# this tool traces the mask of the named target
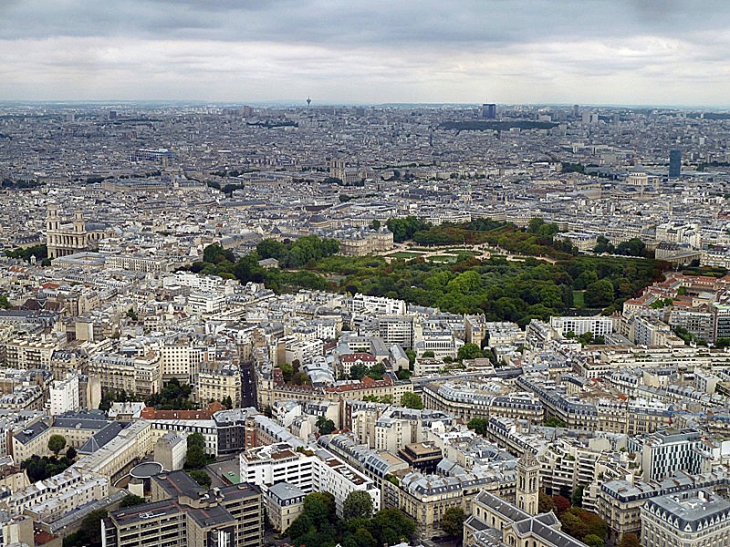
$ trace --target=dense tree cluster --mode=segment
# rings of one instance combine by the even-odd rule
[[[622,242],[615,246],[604,236],[598,236],[594,252],[599,253],[604,253],[640,257],[647,257],[652,256],[646,248],[645,243],[638,238],[633,238],[627,241]]]
[[[385,366],[381,363],[377,363],[369,367],[359,363],[352,366],[350,372],[350,379],[361,380],[366,376],[375,380],[382,380],[386,371]]]
[[[190,400],[192,389],[190,385],[186,384],[181,384],[176,378],[172,378],[164,388],[158,393],[150,395],[145,401],[145,405],[162,410],[188,410],[197,408],[197,405]]]
[[[40,182],[33,179],[29,180],[25,180],[21,179],[15,181],[9,178],[3,178],[1,184],[1,188],[15,189],[19,189],[19,190],[36,188],[41,186],[45,186],[46,182]]]
[[[386,224],[388,228],[393,234],[395,242],[402,242],[413,238],[414,234],[420,231],[429,229],[431,225],[413,216],[411,216],[404,218],[392,218],[388,220]]]
[[[409,238],[418,233],[448,234],[457,243],[484,243],[521,255],[549,257],[552,263],[529,258],[520,261],[512,261],[496,255],[487,260],[478,260],[466,254],[459,257],[455,263],[437,263],[418,258],[388,262],[380,257],[354,257],[332,256],[337,250],[325,240],[304,238],[290,243],[267,240],[260,244],[257,252],[236,261],[231,252],[216,246],[207,247],[203,262],[192,264],[191,271],[215,274],[245,282],[262,282],[276,292],[301,288],[320,289],[398,298],[417,305],[435,307],[454,313],[484,313],[488,321],[514,321],[524,326],[533,318],[545,320],[552,315],[562,315],[574,306],[574,294],[581,297],[577,305],[610,313],[620,308],[624,301],[635,296],[646,286],[662,278],[666,263],[650,259],[578,255],[570,243],[556,238],[557,225],[534,218],[525,229],[485,219],[477,219],[468,224],[431,227],[414,217],[388,220],[388,226],[397,238]],[[264,269],[257,264],[262,257],[277,258],[283,268],[297,268],[297,271],[275,268]]]
[[[49,457],[45,456],[41,457],[35,455],[21,462],[21,469],[25,469],[28,477],[31,482],[35,482],[39,480],[43,480],[61,473],[71,466],[73,462],[68,456],[58,457],[55,454]]]
[[[316,261],[335,254],[339,251],[339,241],[332,239],[322,239],[317,236],[306,236],[292,241],[286,240],[282,242],[271,239],[264,240],[257,245],[257,254],[261,259],[272,258],[277,259],[281,268],[299,268],[312,261]]]
[[[291,364],[284,362],[279,364],[278,367],[282,372],[283,379],[286,384],[301,385],[307,385],[311,383],[309,376],[305,372],[301,370],[301,363],[295,358]]]
[[[482,351],[478,345],[473,343],[467,343],[459,348],[457,356],[458,359],[461,360],[467,359],[468,360],[484,357],[484,355]]]
[[[472,418],[467,424],[468,429],[475,431],[478,434],[484,436],[487,434],[488,428],[488,419],[484,418]]]
[[[48,250],[46,244],[41,244],[28,247],[11,250],[7,250],[4,252],[6,257],[17,259],[21,259],[28,262],[32,256],[35,256],[38,262],[41,262],[48,257]]]
[[[457,538],[461,538],[463,534],[463,524],[466,517],[464,510],[459,506],[448,508],[443,515],[440,524],[441,529],[448,535]]]
[[[187,471],[187,474],[197,482],[201,486],[208,488],[211,486],[212,482],[210,475],[201,469],[193,469]]]
[[[356,518],[361,519],[369,519],[372,517],[373,509],[373,504],[371,496],[366,491],[357,491],[357,490],[350,493],[345,500],[343,504],[343,519],[346,521]]]
[[[575,504],[571,504],[571,500],[559,495],[551,497],[541,492],[539,496],[538,508],[539,512],[554,511],[561,522],[562,530],[568,534],[592,547],[604,546],[607,533],[607,524],[596,514],[581,508]],[[582,498],[583,488],[579,487],[573,492],[572,499],[580,505]]]
[[[315,492],[305,497],[303,512],[284,533],[294,545],[308,547],[333,547],[338,544],[344,547],[379,547],[385,544],[392,545],[408,540],[414,535],[416,527],[414,522],[397,509],[384,509],[372,516],[372,502],[368,503],[362,495],[369,497],[366,493],[355,491],[348,496],[343,505],[343,520],[337,517],[334,498],[330,493]]]
[[[119,505],[119,508],[124,508],[131,507],[143,504],[147,501],[143,497],[136,495],[131,494],[122,499]]]

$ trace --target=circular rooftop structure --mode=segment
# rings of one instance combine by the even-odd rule
[[[147,479],[162,472],[163,468],[162,464],[155,462],[144,462],[134,467],[130,472],[130,476],[134,479]]]

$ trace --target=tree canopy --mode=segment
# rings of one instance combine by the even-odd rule
[[[415,409],[423,409],[424,405],[421,397],[419,394],[411,392],[405,392],[401,397],[401,401],[400,403],[403,407]]]
[[[334,497],[328,493],[315,492],[305,497],[303,512],[299,516],[284,533],[294,545],[309,547],[333,547],[339,543],[344,547],[378,547],[384,544],[394,545],[402,541],[407,541],[415,534],[416,524],[397,509],[384,509],[372,516],[362,516],[368,512],[367,503],[363,496],[370,497],[365,492],[354,492],[348,496],[343,507],[343,520],[337,517]]]
[[[372,499],[367,492],[355,490],[348,495],[343,504],[343,518],[347,521],[356,518],[367,519],[371,518],[373,510],[373,504]]]
[[[444,512],[440,524],[441,529],[450,536],[454,537],[461,538],[463,534],[463,524],[466,517],[462,508],[457,506],[458,507],[451,507]]]
[[[320,435],[328,435],[332,433],[336,428],[334,421],[323,416],[318,416],[315,426],[316,425],[319,431]]]
[[[447,312],[484,314],[488,321],[514,321],[524,326],[531,320],[566,314],[573,306],[574,291],[582,297],[579,305],[609,313],[619,309],[625,300],[636,296],[647,285],[662,278],[666,263],[652,259],[609,256],[579,255],[576,249],[558,237],[553,224],[536,219],[526,228],[484,219],[476,219],[470,223],[430,226],[414,217],[389,219],[388,226],[398,238],[421,238],[425,245],[438,241],[450,244],[485,244],[496,250],[489,259],[479,260],[467,254],[454,263],[430,261],[420,257],[387,261],[381,257],[346,257],[335,255],[334,244],[315,238],[302,238],[293,242],[266,240],[259,244],[257,251],[236,261],[224,250],[209,251],[206,256],[210,261],[197,262],[188,268],[192,271],[218,275],[245,283],[250,281],[262,283],[277,292],[302,288],[357,293],[401,299],[419,306],[437,307]],[[530,257],[547,257],[551,262],[528,258],[518,262],[499,256],[499,251]],[[278,258],[281,268],[262,268],[257,261],[266,257]]]
[[[58,434],[54,434],[49,437],[48,443],[48,447],[50,451],[57,455],[65,448],[66,444],[66,438]]]
[[[192,469],[197,469],[201,468],[206,464],[205,443],[205,439],[201,433],[193,433],[187,436],[187,450],[185,467]]]
[[[484,355],[482,351],[478,345],[473,343],[467,343],[458,349],[458,356],[457,356],[459,360],[470,359],[474,359],[484,357]]]

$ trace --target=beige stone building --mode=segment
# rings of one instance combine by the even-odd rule
[[[730,501],[704,490],[700,490],[679,495],[664,496],[648,500],[641,509],[641,543],[643,547],[677,547],[725,545],[730,544]]]
[[[536,516],[526,512],[504,499],[486,491],[482,491],[472,501],[471,514],[464,523],[464,533],[463,546],[468,547],[493,547],[497,546],[520,547],[585,547],[585,544],[562,532],[560,522],[553,512],[543,513]]]
[[[81,251],[97,248],[99,241],[112,234],[104,224],[85,222],[82,211],[74,211],[73,220],[69,222],[60,216],[60,211],[58,205],[50,205],[47,210],[46,225],[46,242],[48,249],[48,258],[55,258],[72,254]]]
[[[384,497],[393,500],[398,508],[417,522],[417,533],[420,538],[426,539],[443,534],[440,525],[443,515],[451,507],[461,507],[468,515],[471,511],[472,500],[481,492],[491,492],[499,496],[514,499],[516,480],[515,472],[505,473],[492,472],[488,475],[476,475],[470,474],[453,477],[444,477],[414,473],[409,474],[400,481],[400,487],[392,487],[393,492],[384,493]],[[387,489],[391,483],[384,483]]]
[[[210,401],[222,401],[230,397],[233,404],[233,408],[238,408],[241,404],[242,382],[239,368],[234,365],[205,362],[201,366],[201,370],[197,375],[197,379],[193,393],[196,401],[204,404]]]
[[[306,494],[301,488],[286,482],[279,482],[268,488],[266,495],[266,502],[267,514],[274,529],[280,532],[285,532],[302,512],[304,508],[303,501]]]

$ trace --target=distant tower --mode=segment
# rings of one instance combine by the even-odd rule
[[[482,105],[482,118],[491,119],[496,119],[496,104],[490,103],[486,103]]]
[[[572,114],[574,118],[578,118],[580,115],[580,109],[579,105],[575,104],[573,106]]]
[[[46,222],[47,232],[56,231],[59,229],[60,219],[59,214],[59,210],[58,205],[52,204],[48,205]]]
[[[518,460],[517,473],[516,504],[518,508],[532,515],[536,515],[538,511],[540,472],[540,463],[530,449],[527,449],[522,457]]]
[[[332,159],[330,162],[330,177],[339,179],[344,182],[346,177],[346,161],[337,159]]]
[[[681,174],[681,150],[670,150],[669,174],[669,178],[679,178]]]
[[[306,100],[306,102],[308,106],[310,105],[312,101],[310,97],[309,96]]]
[[[83,212],[79,211],[74,211],[73,222],[74,232],[81,234],[80,233],[84,232],[85,224],[83,216]]]
[[[46,242],[48,250],[48,258],[54,258],[59,257],[57,247],[61,244],[59,235],[58,233],[60,229],[60,222],[59,207],[54,204],[49,204],[47,208],[46,225]]]

